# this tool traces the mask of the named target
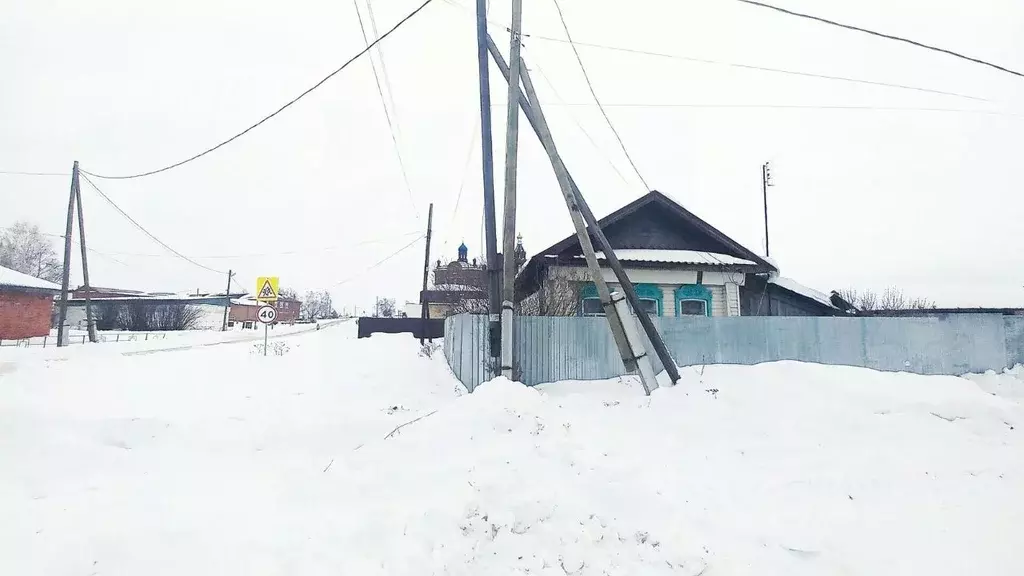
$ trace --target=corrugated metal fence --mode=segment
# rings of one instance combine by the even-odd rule
[[[793,360],[927,374],[958,374],[996,370],[1024,362],[1024,317],[993,314],[953,314],[941,317],[888,318],[876,317],[837,318],[829,317],[713,317],[655,318],[655,322],[676,362],[682,366],[706,364],[752,364],[781,360]],[[604,318],[554,317],[516,317],[514,349],[519,380],[528,385],[554,381],[604,379],[619,376],[625,372]],[[444,350],[454,374],[471,390],[489,378],[486,368],[487,357],[486,316],[459,315],[446,320]],[[662,366],[655,360],[656,371]]]

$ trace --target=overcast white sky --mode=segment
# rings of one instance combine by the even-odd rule
[[[852,286],[880,289],[892,283],[944,305],[1024,306],[1024,199],[1015,170],[1024,156],[1024,80],[930,52],[724,0],[560,0],[575,40],[716,60],[921,86],[976,96],[982,101],[594,49],[580,48],[596,89],[646,180],[754,251],[763,251],[760,164],[771,159],[776,186],[770,190],[771,248],[785,275],[821,290]],[[258,274],[279,275],[285,287],[332,290],[337,307],[372,304],[375,295],[415,300],[421,275],[422,243],[368,273],[366,268],[415,239],[425,224],[428,203],[435,202],[435,247],[431,259],[451,257],[462,240],[480,255],[482,211],[474,23],[470,12],[437,0],[382,44],[415,205],[404,188],[368,59],[358,62],[292,108],[240,140],[186,167],[138,180],[96,182],[131,215],[168,244],[216,269],[234,268],[248,290]],[[176,2],[0,0],[0,170],[67,171],[76,158],[86,170],[104,174],[138,173],[180,160],[233,134],[292,98],[363,47],[352,2],[180,0]],[[601,216],[645,193],[593,103],[569,45],[527,38],[525,51],[560,150],[596,213]],[[1024,67],[1024,5],[1014,0],[959,2],[912,0],[778,0],[782,6],[918,39],[1019,69]],[[225,278],[172,257],[124,220],[83,183],[88,236],[92,284],[157,290],[222,289]],[[572,231],[548,161],[523,120],[519,185],[519,227],[532,254]],[[0,175],[0,226],[29,219],[51,234],[62,234],[69,180]],[[564,36],[551,0],[525,1],[524,33]],[[506,86],[492,66],[497,189],[501,206]],[[372,5],[380,33],[418,5],[421,0],[376,0]],[[508,21],[510,2],[493,0],[491,20]],[[508,35],[495,28],[495,39],[507,54]]]

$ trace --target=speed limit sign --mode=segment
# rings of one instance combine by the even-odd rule
[[[274,323],[277,317],[277,310],[271,306],[261,306],[258,310],[257,317],[258,321],[265,324],[270,324]]]

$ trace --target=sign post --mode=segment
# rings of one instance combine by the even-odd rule
[[[258,321],[264,324],[265,335],[264,342],[264,356],[267,356],[269,325],[275,322],[277,317],[277,310],[271,305],[278,300],[279,288],[279,277],[258,277],[256,287],[256,300],[262,304],[258,310],[257,317]]]
[[[277,315],[276,309],[269,305],[264,305],[259,308],[257,316],[259,322],[263,323],[265,331],[264,348],[264,356],[267,356],[268,338],[268,333],[269,325],[276,321]]]

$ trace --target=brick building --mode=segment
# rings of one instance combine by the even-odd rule
[[[54,296],[60,292],[60,287],[53,283],[43,280],[0,266],[0,340],[11,340],[49,335]]]
[[[232,299],[229,314],[229,321],[232,325],[236,323],[256,323],[258,310],[261,304],[252,298]],[[283,324],[293,324],[300,318],[301,300],[289,298],[279,298],[273,305],[278,314],[276,323]]]

